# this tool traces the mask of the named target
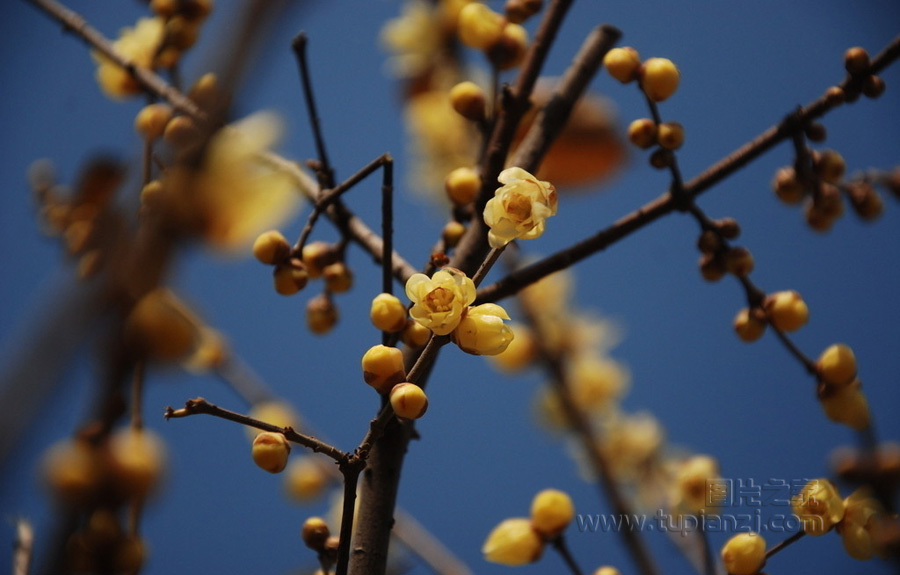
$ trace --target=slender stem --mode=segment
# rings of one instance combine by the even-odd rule
[[[479,267],[472,279],[473,282],[476,287],[482,282],[491,268],[496,262],[508,244],[506,244],[498,248],[493,248]]]
[[[342,470],[344,477],[343,497],[337,562],[335,575],[346,575],[348,571],[350,552],[350,545],[352,537],[356,504],[358,480],[362,467],[353,466]]]
[[[236,422],[270,432],[281,433],[290,441],[305,446],[314,452],[321,453],[339,462],[349,459],[349,455],[335,447],[321,441],[314,437],[296,432],[290,427],[281,427],[221,408],[201,398],[197,398],[186,401],[184,408],[176,410],[171,407],[167,407],[164,414],[166,419],[179,418],[200,414],[206,414]]]
[[[557,551],[564,561],[573,575],[584,575],[584,573],[577,563],[568,546],[563,535],[559,535],[559,536],[550,541],[552,547]]]
[[[776,544],[765,552],[765,558],[768,559],[802,538],[807,533],[804,531],[800,531],[795,533],[786,539]]]
[[[706,530],[705,517],[702,516],[699,527],[699,533],[704,559],[704,571],[705,575],[716,575],[716,564],[710,543],[708,534]]]
[[[298,63],[302,84],[304,97],[313,134],[320,168],[316,171],[321,174],[321,184],[323,188],[329,188],[334,186],[334,172],[329,162],[321,129],[321,125],[314,97],[307,58],[308,37],[302,30],[292,41],[292,47]]]
[[[805,368],[808,373],[813,377],[817,377],[818,371],[814,362],[801,351],[785,333],[770,321],[769,324],[773,331],[784,346]]]
[[[393,248],[393,162],[389,157],[387,162],[383,165],[382,198],[382,237],[383,241],[382,250],[382,293],[393,294],[393,280],[390,262]],[[387,331],[382,331],[382,345],[391,345],[393,335]]]

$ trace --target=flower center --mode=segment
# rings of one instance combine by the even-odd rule
[[[520,221],[524,221],[531,217],[532,207],[532,203],[530,199],[523,195],[519,194],[515,194],[510,198],[506,207],[509,214]]]
[[[451,310],[454,299],[454,295],[452,291],[443,287],[437,287],[426,295],[425,302],[428,308],[433,312],[445,312]]]

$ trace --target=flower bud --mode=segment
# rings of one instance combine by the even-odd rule
[[[290,245],[284,236],[277,230],[270,230],[259,235],[256,239],[252,247],[253,256],[262,263],[269,265],[274,265],[279,263],[289,256],[291,250]]]
[[[370,348],[364,355],[361,362],[364,381],[382,394],[388,393],[392,387],[406,379],[406,374],[403,362],[403,354],[398,348],[381,345],[377,345]]]
[[[726,268],[728,272],[738,277],[744,277],[750,274],[754,267],[754,259],[750,251],[743,247],[728,249],[724,256]]]
[[[490,62],[499,70],[506,70],[519,65],[524,58],[528,45],[528,37],[526,29],[518,24],[510,23],[505,26],[499,39],[486,50],[486,54]]]
[[[855,380],[849,385],[838,387],[828,387],[820,389],[819,398],[826,415],[830,420],[847,426],[858,431],[869,427],[871,420],[867,399],[861,390],[859,381]]]
[[[650,58],[642,64],[639,70],[639,74],[641,87],[647,96],[654,102],[660,102],[666,100],[676,92],[680,79],[680,74],[676,66],[670,60],[663,58]]]
[[[778,170],[772,183],[773,190],[779,199],[783,202],[789,204],[795,204],[800,202],[804,197],[806,193],[805,186],[799,181],[794,167],[787,166]]]
[[[42,474],[47,485],[57,499],[72,507],[84,507],[90,504],[96,496],[103,477],[101,459],[96,449],[88,441],[67,439],[53,444],[42,457]]]
[[[481,178],[474,169],[466,167],[462,167],[454,170],[445,178],[445,190],[448,196],[453,203],[458,206],[464,206],[472,203],[475,199],[481,188],[482,183]]]
[[[612,566],[600,566],[592,575],[622,575],[620,571],[616,568]]]
[[[307,314],[307,325],[311,332],[318,335],[323,335],[329,332],[338,321],[338,313],[337,308],[331,299],[324,293],[309,300],[306,310]]]
[[[338,257],[337,251],[328,243],[319,241],[310,243],[303,246],[302,253],[302,259],[308,271],[310,279],[316,279],[322,275],[326,267],[336,262]]]
[[[151,358],[160,361],[173,361],[183,359],[193,351],[199,341],[199,328],[197,321],[178,298],[169,290],[161,288],[148,293],[135,304],[125,321],[124,334],[126,342],[145,353]]]
[[[387,293],[381,293],[373,299],[370,310],[370,318],[374,326],[379,330],[394,333],[401,331],[406,327],[407,315],[407,309],[397,297]]]
[[[842,519],[844,515],[844,503],[833,483],[825,478],[810,480],[799,493],[792,498],[791,503],[793,512],[800,520],[806,533],[813,536],[823,535]]]
[[[329,478],[326,472],[319,463],[309,456],[303,456],[290,463],[287,467],[284,486],[287,495],[294,500],[301,502],[309,502],[319,498],[323,493],[329,482]]]
[[[339,261],[328,266],[323,271],[323,275],[326,287],[331,293],[343,293],[349,290],[353,284],[353,275],[351,271],[344,263]]]
[[[207,73],[200,77],[191,88],[188,96],[200,107],[207,110],[212,108],[216,105],[219,98],[219,90],[217,76],[213,73]]]
[[[403,382],[396,385],[391,389],[389,397],[392,408],[397,416],[404,419],[417,419],[423,416],[427,409],[428,405],[428,400],[423,390],[416,384],[407,382]]]
[[[419,348],[425,345],[428,341],[432,334],[431,330],[424,326],[413,320],[408,320],[404,329],[401,333],[401,341],[406,345],[413,348]]]
[[[844,159],[841,154],[833,150],[824,150],[817,156],[813,166],[816,173],[826,182],[834,184],[840,182],[844,175],[846,170],[846,164]]]
[[[881,197],[871,184],[864,182],[856,182],[847,186],[851,206],[856,214],[862,219],[868,221],[872,221],[878,218],[882,214],[884,207],[883,201]]]
[[[675,150],[681,147],[684,141],[684,130],[682,124],[675,122],[665,122],[658,126],[657,140],[661,146],[669,150]]]
[[[553,539],[562,533],[573,519],[575,514],[574,504],[567,493],[554,489],[545,489],[537,494],[532,502],[531,511],[531,522],[533,529],[546,539]]]
[[[442,231],[442,239],[446,248],[450,249],[456,246],[466,231],[466,227],[462,223],[455,221],[449,221],[444,227]]]
[[[496,43],[502,36],[505,23],[503,16],[495,12],[485,5],[479,2],[473,2],[466,5],[460,10],[457,28],[460,41],[467,46],[478,49],[487,49]]]
[[[511,518],[503,521],[491,531],[482,547],[482,551],[487,561],[512,566],[522,565],[536,561],[541,557],[543,550],[543,540],[533,528],[529,519],[523,518]]]
[[[804,133],[809,140],[813,142],[824,142],[827,138],[827,132],[825,126],[820,122],[808,122],[804,127]]]
[[[183,115],[172,118],[166,126],[163,135],[165,142],[174,148],[179,149],[187,148],[196,144],[200,141],[201,135],[200,130],[194,121],[189,117]]]
[[[309,517],[304,523],[302,527],[301,534],[302,539],[307,547],[315,551],[320,552],[324,550],[325,544],[330,535],[330,531],[326,522],[321,517]]]
[[[855,355],[850,347],[844,344],[835,344],[828,347],[820,356],[818,360],[817,365],[821,379],[828,384],[836,386],[841,386],[849,384],[855,379],[857,371],[857,367]]]
[[[719,251],[722,245],[720,236],[716,231],[709,229],[705,229],[698,238],[697,246],[701,253],[706,254],[714,254]]]
[[[880,503],[872,497],[867,488],[860,488],[844,500],[844,516],[837,529],[841,536],[844,548],[851,557],[860,560],[868,560],[877,555],[883,555],[884,550],[878,535],[879,524],[885,519],[886,514]]]
[[[710,501],[709,492],[712,485],[711,480],[719,478],[720,474],[718,462],[714,458],[704,455],[696,455],[682,462],[676,477],[676,492],[677,504],[683,511],[693,513],[705,509]]]
[[[306,267],[300,259],[296,258],[290,258],[287,262],[276,265],[273,271],[273,279],[275,291],[281,295],[288,296],[296,294],[306,286],[310,277]]]
[[[136,430],[132,428],[124,428],[110,435],[108,447],[111,463],[110,470],[116,482],[116,488],[128,497],[145,498],[158,486],[165,470],[166,462],[165,446],[160,437],[148,429]]]
[[[884,81],[880,76],[870,75],[863,80],[862,92],[866,97],[874,99],[880,97],[884,92],[886,88],[886,85]]]
[[[540,11],[543,5],[543,0],[508,0],[505,5],[504,9],[507,20],[513,23],[520,24],[528,19]]]
[[[668,151],[663,148],[657,148],[651,155],[649,159],[649,163],[653,168],[661,170],[669,168],[672,161],[672,157]]]
[[[701,256],[699,262],[699,266],[701,274],[706,281],[713,282],[719,281],[725,275],[726,271],[725,263],[723,258],[715,254],[706,253]]]
[[[797,291],[789,290],[774,293],[768,296],[764,302],[764,308],[769,320],[776,329],[788,332],[796,331],[807,323],[809,314],[807,306]]]
[[[491,357],[494,363],[500,370],[507,372],[514,372],[519,371],[525,368],[533,362],[537,355],[538,349],[537,343],[531,330],[523,325],[509,325],[510,329],[515,335],[515,336],[504,351]]]
[[[657,131],[657,127],[653,120],[646,118],[641,118],[631,122],[628,129],[628,138],[632,143],[642,149],[648,149],[656,143]]]
[[[754,532],[736,534],[722,547],[721,555],[724,566],[730,575],[752,575],[758,572],[765,563],[766,542],[762,536]]]
[[[283,434],[272,432],[260,432],[253,441],[251,453],[254,461],[260,468],[270,473],[279,473],[284,470],[287,464],[291,448],[290,444]]]
[[[753,342],[759,339],[763,334],[767,325],[764,313],[758,308],[749,309],[745,308],[740,311],[735,318],[733,323],[735,331],[740,339],[745,342]]]
[[[450,99],[451,105],[456,112],[466,119],[473,121],[480,122],[486,120],[486,99],[483,91],[476,83],[469,81],[465,81],[457,84],[450,89]]]
[[[631,82],[637,78],[641,64],[638,52],[633,47],[623,47],[619,48],[611,48],[604,57],[603,62],[604,66],[611,76],[623,84]]]
[[[167,125],[172,118],[173,111],[170,105],[159,103],[154,103],[146,106],[140,110],[135,119],[135,130],[146,140],[151,142],[162,137]]]
[[[860,47],[853,47],[846,50],[844,54],[844,63],[846,71],[854,76],[868,74],[870,67],[870,60],[868,52],[864,49]]]
[[[737,221],[734,218],[726,217],[714,221],[713,223],[723,238],[731,240],[738,238],[740,236],[741,230]]]
[[[513,339],[514,335],[510,328],[502,321],[510,319],[505,310],[497,304],[488,303],[468,308],[458,326],[452,333],[453,340],[464,352],[476,355],[496,355],[502,353]]]
[[[142,538],[132,535],[125,535],[116,542],[113,554],[113,567],[115,572],[128,573],[140,573],[147,556],[147,547]]]

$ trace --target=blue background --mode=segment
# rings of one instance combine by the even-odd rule
[[[827,476],[831,449],[855,441],[851,430],[827,422],[814,396],[814,384],[771,335],[748,347],[731,334],[731,319],[744,302],[737,282],[705,283],[696,271],[695,223],[674,214],[578,266],[576,300],[622,325],[626,339],[612,352],[634,375],[625,408],[650,411],[663,422],[670,444],[719,457],[725,477],[765,480]],[[685,177],[692,177],[843,77],[842,52],[857,44],[875,53],[896,35],[900,8],[894,1],[707,2],[576,2],[547,64],[546,73],[559,75],[588,31],[600,22],[616,25],[643,56],[670,57],[682,71],[681,89],[661,107],[663,118],[684,124],[688,140],[678,156]],[[68,291],[73,271],[56,243],[38,235],[24,170],[35,158],[52,158],[63,181],[72,182],[80,164],[98,150],[111,150],[138,165],[140,146],[131,124],[140,102],[111,103],[93,81],[94,66],[83,45],[23,2],[7,2],[0,23],[2,53],[0,215],[3,274],[0,283],[1,366],[27,341],[27,329],[39,312]],[[530,403],[542,376],[502,379],[481,360],[447,349],[429,385],[430,411],[418,426],[423,439],[410,445],[399,501],[479,573],[504,573],[509,569],[483,562],[478,551],[487,532],[504,517],[526,515],[532,494],[549,485],[570,491],[580,513],[606,512],[593,486],[580,480],[563,444],[533,425]],[[700,204],[712,217],[733,216],[744,226],[740,244],[750,247],[758,263],[752,279],[766,290],[798,289],[811,308],[811,321],[794,339],[811,356],[838,340],[854,347],[880,437],[899,438],[897,259],[900,206],[889,196],[880,222],[865,225],[849,213],[825,236],[808,230],[798,209],[780,205],[768,188],[774,170],[792,160],[790,145],[784,143],[701,198]],[[281,478],[263,473],[251,463],[241,428],[203,416],[164,423],[162,409],[198,395],[241,411],[240,398],[213,379],[153,370],[146,402],[148,423],[168,440],[171,466],[167,488],[146,513],[143,529],[153,554],[145,572],[293,573],[315,562],[297,536],[304,517],[325,512],[328,503],[299,508],[281,496]],[[344,319],[329,337],[315,338],[304,329],[305,294],[285,299],[272,292],[268,270],[250,259],[230,260],[196,247],[179,259],[171,281],[211,324],[224,330],[235,348],[274,389],[294,403],[309,423],[343,449],[357,445],[378,402],[360,380],[357,361],[378,336],[364,318],[380,277],[367,256],[353,247],[349,259],[358,277],[354,293],[337,301]],[[399,2],[305,2],[282,17],[238,97],[237,117],[265,107],[280,112],[287,134],[279,150],[298,160],[314,156],[289,40],[301,28],[309,31],[312,69],[329,148],[340,179],[387,150],[406,168],[398,85],[384,72],[385,53],[377,47],[380,24],[399,13]],[[88,359],[74,360],[61,385],[45,399],[36,424],[21,438],[0,479],[0,540],[12,541],[10,517],[25,516],[44,529],[50,509],[36,481],[36,463],[45,446],[70,432],[83,417],[95,375]],[[548,254],[614,221],[665,190],[666,176],[648,167],[639,151],[623,174],[602,193],[564,197],[546,235],[526,248]],[[889,89],[881,99],[841,107],[827,117],[828,143],[843,154],[850,170],[894,166],[899,159],[897,71],[883,74]],[[885,564],[858,562],[846,556],[836,535],[802,541],[768,563],[769,572],[888,573]],[[401,186],[395,244],[411,263],[424,262],[443,221],[442,211]],[[569,539],[585,571],[609,563],[634,573],[616,535],[572,533]],[[70,3],[109,37],[143,12],[141,2],[81,2]],[[615,100],[623,124],[648,114],[636,92],[600,74],[591,87]],[[647,534],[661,567],[670,574],[690,569],[660,534]],[[235,6],[221,0],[203,33],[210,46],[226,34]],[[377,227],[377,186],[350,194],[349,207]],[[522,573],[564,572],[561,559],[549,553],[539,564],[518,570]],[[186,62],[185,78],[197,78],[209,56],[202,47]],[[335,234],[324,224],[315,236],[330,240]],[[293,237],[303,224],[296,220],[284,229]],[[728,535],[713,534],[716,550]]]

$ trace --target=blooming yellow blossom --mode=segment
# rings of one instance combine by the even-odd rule
[[[819,536],[827,532],[844,517],[844,503],[833,483],[826,479],[815,479],[808,482],[800,492],[791,501],[793,513],[802,521],[804,530],[808,535]]]
[[[501,306],[491,303],[487,303],[474,307],[468,308],[456,329],[453,332],[453,341],[465,352],[476,355],[495,355],[503,353],[514,338],[511,328],[502,321],[511,319]]]
[[[488,234],[489,244],[494,248],[502,247],[514,239],[533,239],[541,236],[544,231],[546,219],[557,213],[557,197],[555,187],[548,182],[538,180],[528,172],[518,167],[512,167],[501,172],[497,180],[504,185],[495,191],[495,196],[486,203],[484,214],[484,222],[491,228]]]
[[[881,555],[884,550],[879,548],[875,532],[879,524],[879,520],[885,513],[879,502],[873,498],[867,489],[860,488],[844,500],[844,517],[837,529],[842,538],[843,545],[847,553],[852,557],[859,560],[869,560],[876,554]]]
[[[180,166],[170,169],[166,177],[166,182],[176,216],[214,246],[225,250],[236,251],[249,247],[259,234],[268,229],[277,228],[279,223],[291,216],[298,206],[290,177],[261,164],[257,156],[274,144],[280,134],[279,122],[273,114],[258,113],[222,129],[210,139],[201,169],[196,171]]]
[[[482,551],[487,561],[512,566],[521,565],[536,561],[543,553],[543,541],[539,535],[532,526],[530,519],[524,518],[511,518],[503,521],[492,530],[482,547]]]
[[[464,311],[476,298],[476,289],[473,281],[462,272],[453,268],[445,268],[438,271],[430,279],[424,274],[413,274],[406,284],[406,294],[414,304],[410,311],[410,316],[417,322],[437,335],[446,335],[452,332],[460,323]]]
[[[148,68],[152,66],[156,54],[165,37],[165,24],[162,18],[140,18],[134,28],[123,28],[118,39],[112,45],[115,52],[137,66]],[[106,95],[114,99],[120,99],[140,93],[140,86],[127,71],[99,53],[92,51],[92,57],[98,65],[96,75],[98,83]]]

